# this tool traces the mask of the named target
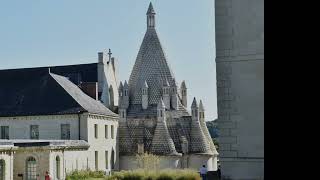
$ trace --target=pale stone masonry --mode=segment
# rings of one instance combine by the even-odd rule
[[[216,27],[216,47],[218,110],[219,144],[220,142],[220,159],[222,175],[224,178],[239,179],[260,179],[264,177],[264,0],[215,0]]]

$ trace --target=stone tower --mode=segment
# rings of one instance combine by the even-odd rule
[[[169,65],[168,60],[162,46],[156,29],[155,16],[156,14],[151,3],[147,12],[147,29],[130,76],[128,83],[123,85],[123,92],[129,86],[128,97],[122,96],[123,106],[126,111],[126,127],[124,122],[119,128],[121,128],[119,135],[121,139],[120,144],[120,165],[121,169],[136,169],[136,164],[132,161],[138,153],[150,152],[160,157],[159,169],[172,168],[190,168],[197,169],[205,163],[210,171],[217,169],[217,153],[214,146],[209,146],[213,143],[211,138],[207,134],[207,128],[204,122],[204,118],[199,119],[199,108],[197,105],[192,107],[197,109],[197,113],[190,114],[187,109],[187,96],[185,82],[183,83],[179,93],[174,75]],[[123,137],[128,137],[131,141],[126,141]],[[128,149],[124,148],[128,145]]]
[[[264,177],[264,0],[215,0],[216,27],[216,54],[218,110],[218,126],[220,134],[219,140],[220,144],[220,158],[222,177],[233,179],[260,179]]]
[[[182,99],[182,103],[186,108],[187,106],[187,89],[185,81],[184,80],[181,84],[180,92]]]

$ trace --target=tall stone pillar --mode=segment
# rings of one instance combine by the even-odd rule
[[[259,179],[264,177],[264,0],[215,0],[216,34],[217,93],[218,99],[218,124],[220,135],[219,139],[220,145],[220,159],[222,176],[226,178],[235,179]]]

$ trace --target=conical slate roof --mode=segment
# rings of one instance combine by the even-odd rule
[[[130,104],[141,104],[141,88],[146,80],[149,87],[149,104],[157,105],[161,97],[162,85],[166,82],[166,78],[170,86],[174,85],[174,76],[170,68],[155,28],[148,28],[144,38],[138,54],[129,80],[130,94]]]
[[[198,108],[197,101],[195,97],[194,97],[191,107],[192,108]]]
[[[212,153],[218,155],[218,153],[213,142],[210,134],[207,127],[205,122],[204,120],[200,120],[200,125],[203,132],[205,136],[208,143],[209,143],[210,149]]]
[[[163,120],[157,122],[157,127],[156,127],[154,135],[152,141],[150,152],[154,154],[161,155],[179,155],[179,153],[177,153],[174,143],[169,133],[167,125],[165,120]]]
[[[205,110],[203,105],[202,100],[200,100],[199,107],[199,111],[204,111]]]
[[[121,155],[124,155],[129,154],[134,151],[133,147],[133,143],[128,126],[127,125],[126,121],[119,120],[119,148]]]
[[[154,14],[156,14],[153,7],[152,3],[150,1],[149,7],[147,13],[147,15]]]
[[[186,84],[184,80],[181,85],[181,89],[186,89]]]
[[[211,147],[210,149],[210,144],[201,127],[200,122],[193,119],[191,124],[190,141],[190,152],[195,153],[199,153],[212,154]]]
[[[122,81],[120,81],[119,90],[119,92],[122,92],[123,90],[123,86]]]

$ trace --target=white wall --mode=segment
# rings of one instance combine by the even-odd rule
[[[98,166],[99,170],[107,170],[107,171],[111,170],[111,153],[113,148],[115,154],[114,158],[115,164],[115,169],[119,169],[118,147],[117,142],[118,136],[117,138],[118,132],[118,122],[117,118],[105,117],[101,116],[89,115],[83,115],[83,119],[88,119],[86,120],[87,124],[87,132],[82,134],[86,134],[88,143],[90,144],[90,147],[88,151],[89,155],[89,163],[90,169],[94,169],[95,167],[95,151],[98,151],[98,158],[99,156]],[[108,151],[108,155],[109,165],[108,169],[106,169],[106,162],[105,151]],[[98,126],[98,138],[95,138],[94,125],[97,124]],[[108,137],[106,140],[105,135],[105,125],[108,125]],[[111,135],[111,125],[115,126],[114,127],[114,137],[112,140]]]
[[[30,139],[30,125],[39,125],[39,139],[48,139],[55,140],[61,139],[61,124],[70,124],[70,139],[75,140],[79,139],[79,123],[77,115],[54,115],[50,116],[33,116],[11,117],[0,117],[0,126],[9,126],[9,139]]]
[[[112,63],[107,64],[108,59],[109,58],[104,55],[103,56],[104,58],[103,63],[98,63],[98,91],[104,93],[102,96],[103,100],[108,101],[103,103],[105,104],[108,108],[110,104],[109,93],[109,88],[111,84],[113,88],[114,98],[114,105],[117,106],[118,106],[118,88],[119,84],[118,75],[118,67],[116,58],[114,61],[115,70],[113,67]]]

